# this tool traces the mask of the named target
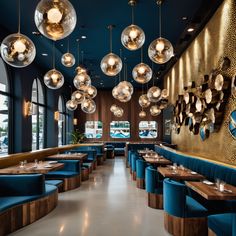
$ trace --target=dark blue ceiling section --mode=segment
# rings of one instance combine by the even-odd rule
[[[120,36],[123,29],[131,23],[131,10],[127,0],[112,1],[104,0],[95,1],[93,0],[70,0],[77,12],[78,22],[75,30],[69,37],[71,51],[77,59],[78,51],[78,44],[77,39],[80,39],[80,50],[83,52],[83,60],[90,72],[93,84],[99,88],[110,88],[114,86],[117,79],[105,76],[100,69],[100,62],[103,56],[109,53],[109,32],[107,27],[110,23],[116,26],[113,32],[113,50],[116,54],[120,54],[120,49],[122,49],[122,54],[126,59],[128,66],[128,79],[132,81],[132,68],[140,62],[140,50],[133,52],[129,51],[123,47],[120,40]],[[166,38],[175,45],[197,11],[204,1],[202,0],[183,0],[179,1],[173,0],[165,0],[162,6],[162,36]],[[45,70],[42,74],[46,73],[52,66],[52,41],[40,35],[33,35],[32,32],[37,30],[34,23],[34,11],[38,2],[37,0],[21,0],[22,11],[21,31],[32,39],[36,46],[37,51],[36,62]],[[143,48],[144,54],[144,62],[152,66],[151,62],[147,55],[147,50],[150,43],[159,36],[158,8],[155,0],[140,0],[135,8],[135,24],[139,25],[145,32],[146,36],[146,41]],[[0,24],[6,28],[11,33],[17,32],[18,16],[17,12],[18,4],[18,0],[11,0],[11,5],[8,0],[0,0]],[[75,72],[75,66],[69,69],[62,66],[60,59],[63,53],[67,52],[67,39],[56,42],[56,68],[62,72],[68,82],[72,83]],[[158,72],[159,66],[154,64],[154,70]],[[136,82],[132,82],[135,87],[139,86]],[[46,57],[42,55],[44,53],[49,54]],[[182,17],[187,17],[187,20],[183,20]],[[82,39],[81,36],[86,36],[86,39]],[[80,52],[80,60],[82,58],[82,53]]]

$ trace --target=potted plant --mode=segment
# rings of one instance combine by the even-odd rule
[[[86,136],[82,133],[78,131],[78,129],[77,129],[73,131],[72,130],[71,136],[71,140],[72,144],[82,143],[84,141],[85,137]]]

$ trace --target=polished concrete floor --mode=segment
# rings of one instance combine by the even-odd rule
[[[49,214],[43,218],[32,224],[19,230],[11,235],[24,236],[52,236],[56,235],[77,236],[148,236],[150,235],[163,236],[168,235],[165,231],[163,225],[163,211],[152,209],[147,206],[147,198],[145,190],[137,189],[134,181],[132,181],[129,173],[129,169],[126,169],[124,158],[117,158],[113,160],[107,160],[103,166],[99,166],[93,173],[88,181],[83,182],[80,188],[60,194],[58,207]]]

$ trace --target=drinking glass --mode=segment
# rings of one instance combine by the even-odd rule
[[[219,185],[219,190],[220,192],[224,192],[225,188],[225,182],[221,181]]]
[[[220,179],[217,178],[215,181],[216,188],[219,189],[220,187]]]
[[[38,167],[38,160],[36,158],[34,161],[35,164],[34,167]]]
[[[21,161],[20,164],[20,168],[23,168],[24,166],[24,161]]]

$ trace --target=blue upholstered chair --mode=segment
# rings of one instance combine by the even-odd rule
[[[207,235],[207,209],[202,206],[202,205],[192,198],[187,195],[187,188],[184,184],[168,179],[164,179],[163,189],[164,201],[164,215],[165,227],[168,232],[173,235],[189,235],[194,236],[203,235]]]
[[[133,180],[136,180],[136,160],[139,159],[138,153],[134,152],[131,154],[131,171]]]
[[[136,162],[136,180],[137,188],[144,189],[145,189],[145,170],[147,166],[147,165],[146,161],[139,159],[137,159]]]
[[[156,169],[155,170],[152,166],[148,166],[145,170],[145,184],[146,190],[148,194],[148,206],[157,209],[162,209],[163,207],[163,182],[159,180],[159,175]]]
[[[236,236],[236,213],[228,213],[224,214],[220,214],[208,216],[208,235],[214,236],[212,235],[223,236]]]

